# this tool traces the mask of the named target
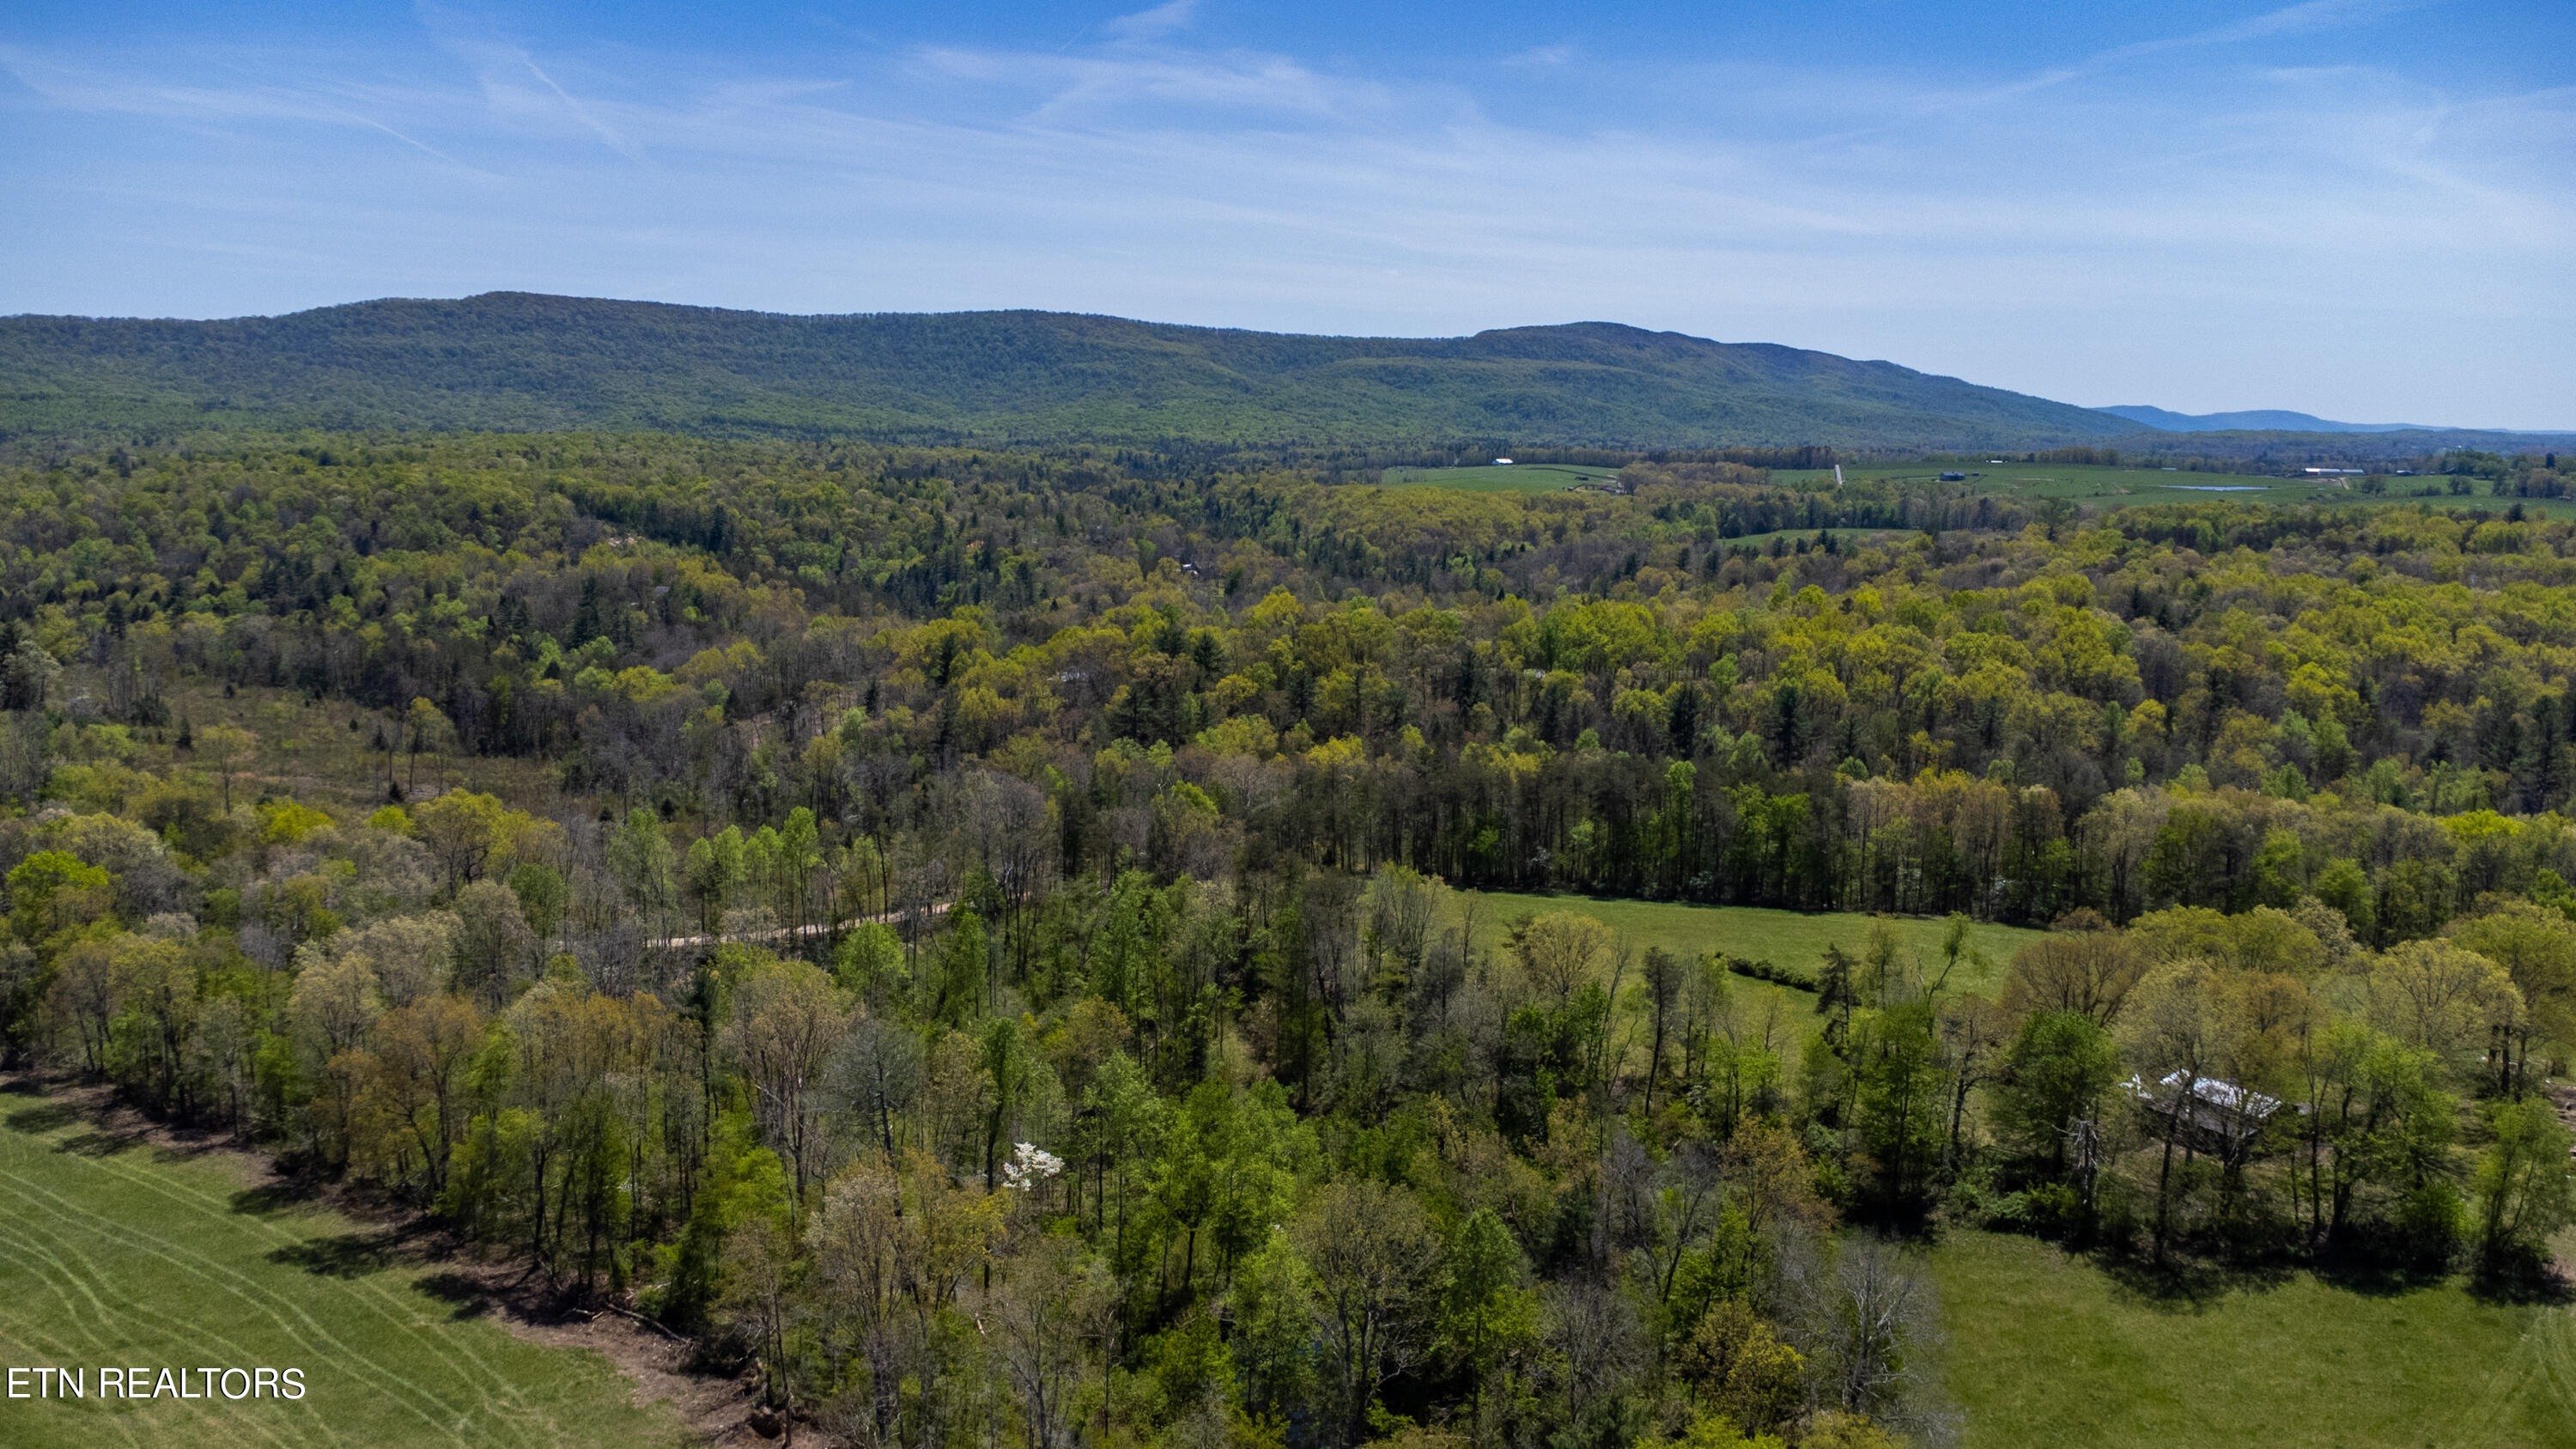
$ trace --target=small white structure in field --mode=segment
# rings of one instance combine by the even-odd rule
[[[1499,457],[1492,460],[1495,465],[1510,465],[1515,461],[1507,457]]]

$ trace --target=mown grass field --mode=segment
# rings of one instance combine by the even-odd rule
[[[2110,1449],[2527,1449],[2576,1444],[2576,1309],[2480,1302],[2456,1282],[2385,1293],[2339,1287],[2306,1274],[2176,1302],[2151,1298],[2047,1244],[2016,1237],[1965,1231],[1946,1238],[1930,1259],[1941,1292],[1947,1392],[1965,1416],[1962,1449],[2050,1449],[2071,1444]]]
[[[2481,479],[2467,496],[2452,495],[2447,477],[2389,477],[2381,494],[2368,495],[2346,485],[2359,479],[2295,478],[2168,471],[2148,467],[1973,462],[1843,465],[1846,481],[1877,480],[1933,485],[1942,471],[1963,471],[1973,492],[2023,499],[2063,498],[2090,508],[2217,500],[2272,504],[2481,506],[2500,512],[2518,500],[2490,498]],[[2544,515],[2576,513],[2576,502],[2523,499],[2527,512]],[[1831,470],[1777,471],[1774,479],[1792,483],[1832,479]]]
[[[1787,910],[1572,896],[1480,892],[1480,945],[1497,946],[1506,922],[1519,914],[1569,910],[1592,915],[1623,934],[1637,949],[1656,947],[1693,956],[1710,950],[1813,972],[1829,943],[1857,955],[1866,947],[1875,924],[1883,920],[1895,936],[1900,950],[1918,952],[1937,970],[1946,923],[1938,918],[1878,917],[1856,913],[1801,913]],[[1978,922],[1971,926],[1969,944],[1975,959],[1963,960],[1951,984],[1956,988],[1991,993],[2014,953],[2045,932]]]
[[[2452,495],[2447,478],[2389,477],[2382,493],[2368,496],[2347,485],[2358,479],[2294,478],[2170,471],[2149,467],[1971,462],[1844,465],[1847,481],[1876,480],[1933,485],[1944,471],[1963,471],[1973,492],[2022,500],[2063,499],[2091,508],[2215,500],[2275,504],[2484,506],[2500,512],[2517,500],[2489,498],[2481,481],[2469,496]],[[1447,468],[1389,468],[1381,476],[1382,487],[1437,486],[1473,491],[1551,492],[1615,476],[1617,470],[1586,465],[1520,463]],[[2576,516],[2576,500],[2523,500],[2527,512],[2537,516]],[[1831,470],[1779,470],[1772,476],[1783,483],[1809,483],[1832,478]],[[1728,540],[1730,545],[1763,542],[1768,535]],[[1795,530],[1794,536],[1812,536],[1812,530]]]
[[[666,1408],[634,1406],[629,1383],[599,1354],[527,1345],[497,1323],[470,1318],[421,1287],[425,1270],[388,1263],[358,1225],[331,1212],[270,1200],[254,1187],[237,1156],[193,1156],[101,1134],[61,1105],[20,1092],[0,1092],[0,1363],[87,1368],[88,1398],[0,1400],[0,1443],[15,1449],[91,1449],[98,1445],[374,1449],[378,1446],[457,1446],[461,1449],[678,1445],[682,1429]],[[302,1368],[304,1399],[101,1399],[95,1376],[98,1366]]]
[[[1965,472],[1971,491],[2023,498],[2061,497],[2079,501],[2185,501],[2196,498],[2233,498],[2251,501],[2300,501],[2324,495],[2346,500],[2357,495],[2330,483],[2246,475],[2168,472],[2153,468],[2045,464],[1969,462],[1843,465],[1845,480],[1935,484],[1943,471]],[[1777,471],[1775,479],[1798,484],[1832,480],[1829,470]]]
[[[1518,492],[1552,492],[1615,477],[1619,469],[1567,464],[1515,464],[1506,466],[1486,465],[1448,468],[1390,468],[1383,471],[1381,485],[1387,487],[1437,486],[1472,491]]]

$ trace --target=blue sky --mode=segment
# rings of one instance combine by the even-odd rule
[[[2081,403],[2145,402],[2190,411],[2283,406],[2351,420],[2576,429],[2576,4],[2548,3],[2065,4],[1360,4],[1111,6],[655,3],[254,4],[12,1],[0,21],[0,311],[228,317],[376,297],[523,289],[805,312],[1041,307],[1263,329],[1417,335],[1589,318],[1874,357]]]

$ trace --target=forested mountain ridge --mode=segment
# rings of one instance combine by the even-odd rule
[[[382,300],[270,318],[185,321],[24,316],[0,320],[0,434],[209,426],[516,429],[645,428],[721,435],[840,434],[925,442],[1098,441],[1645,444],[1662,447],[1803,444],[1907,448],[2043,446],[2135,431],[2135,425],[2102,413],[1898,367],[1769,344],[1730,344],[1603,323],[1501,329],[1453,339],[1346,338],[1179,326],[1049,312],[793,316],[647,303],[496,292],[460,300]]]
[[[2475,504],[2275,509],[2212,501],[2084,513],[1926,480],[1802,484],[1730,463],[1631,463],[1622,494],[1383,489],[1165,455],[558,433],[103,447],[0,473],[0,1068],[110,1083],[140,1111],[262,1145],[305,1185],[349,1182],[569,1302],[651,1315],[812,1439],[883,1449],[1007,1442],[1123,1449],[1894,1449],[1954,1443],[1926,1282],[1897,1241],[1979,1227],[2046,1237],[2154,1285],[2329,1267],[2383,1291],[2465,1268],[2498,1292],[2554,1291],[2549,1237],[2576,1212],[2567,1133],[2543,1092],[2576,1040],[2576,523],[2528,514],[2570,482],[2545,456],[2515,456]],[[1642,896],[1711,920],[1743,905],[1930,915],[1789,959],[1718,925],[1678,950],[1622,937],[1578,894],[1497,915],[1498,891]],[[2008,962],[1977,959],[1977,920],[2031,925]]]

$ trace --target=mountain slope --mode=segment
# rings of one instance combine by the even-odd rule
[[[2358,424],[2321,419],[2304,413],[2284,410],[2254,410],[2188,415],[2146,405],[2120,405],[2094,409],[2160,430],[2175,432],[2259,431],[2358,433],[2425,431],[2457,431],[2414,424]]]
[[[204,322],[25,317],[0,319],[0,434],[107,427],[292,426],[534,429],[649,428],[718,433],[851,432],[891,438],[1020,440],[1185,438],[1235,442],[1421,442],[1468,439],[1679,446],[1821,443],[1901,447],[2044,445],[2133,432],[2135,424],[2094,411],[1899,367],[1772,345],[1728,344],[1604,323],[1506,329],[1441,339],[1340,338],[1201,328],[1046,312],[797,316],[498,292],[461,300],[382,300],[276,317]]]

